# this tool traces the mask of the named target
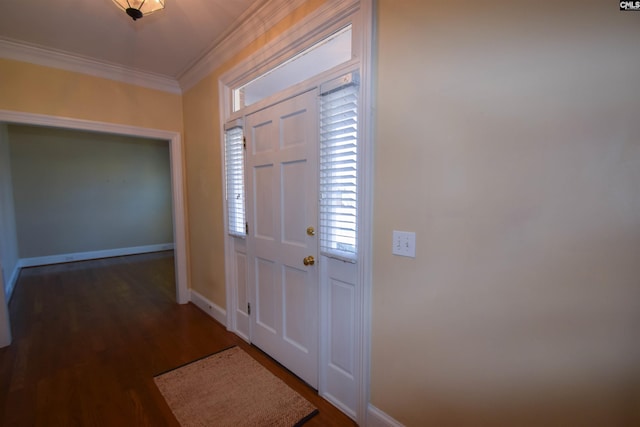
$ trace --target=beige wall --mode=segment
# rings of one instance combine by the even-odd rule
[[[471,2],[378,0],[379,19],[375,195],[371,403],[408,426],[623,426],[640,425],[640,342],[638,335],[640,304],[640,69],[640,14],[618,12],[617,2],[587,1],[503,1]],[[391,255],[392,229],[416,231],[417,253],[415,260]]]
[[[185,171],[188,193],[189,232],[191,273],[190,277],[191,287],[205,297],[222,307],[226,307],[225,294],[224,248],[224,227],[222,201],[222,182],[217,80],[214,76],[210,76],[189,91],[184,95],[185,135],[186,140],[185,151],[185,160],[187,167]]]
[[[182,115],[181,96],[86,75],[0,58],[0,109],[65,117],[180,132],[182,131]]]
[[[173,243],[172,200],[169,151],[168,142],[164,141],[61,129],[16,125],[8,125],[8,132],[11,151],[11,165],[20,258],[26,258]]]
[[[223,218],[223,195],[221,153],[221,141],[218,81],[222,74],[269,42],[323,4],[325,0],[312,0],[294,11],[275,26],[239,52],[230,60],[185,93],[183,98],[186,157],[186,175],[189,198],[188,198],[191,281],[192,288],[221,307],[225,307],[226,303],[224,260],[224,248],[225,228]],[[260,27],[257,32],[265,30]]]

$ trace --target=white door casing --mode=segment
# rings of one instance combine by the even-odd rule
[[[318,288],[318,247],[316,234],[307,232],[308,226],[317,229],[317,108],[315,91],[309,91],[247,116],[245,124],[246,145],[247,218],[248,222],[247,257],[249,296],[252,310],[250,336],[252,342],[280,362],[314,388],[318,388],[318,315],[319,311]],[[307,265],[303,262],[308,257],[313,257],[317,263]]]

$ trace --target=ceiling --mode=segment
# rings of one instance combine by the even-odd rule
[[[16,42],[70,54],[148,73],[158,74],[175,79],[179,77],[221,40],[239,23],[265,2],[261,0],[166,0],[166,8],[136,21],[129,17],[110,0],[0,0],[0,39]]]

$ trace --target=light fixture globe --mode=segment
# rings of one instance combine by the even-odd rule
[[[113,0],[114,3],[121,9],[127,13],[134,21],[154,12],[163,9],[164,7],[165,0]]]

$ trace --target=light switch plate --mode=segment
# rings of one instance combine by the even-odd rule
[[[394,230],[393,233],[393,242],[392,253],[396,255],[415,258],[416,250],[416,236],[415,232],[398,231]]]

